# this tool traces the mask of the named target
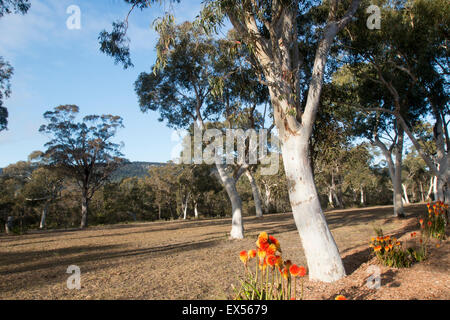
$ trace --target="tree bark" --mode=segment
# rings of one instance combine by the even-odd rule
[[[263,215],[261,203],[261,201],[259,189],[255,180],[250,170],[246,170],[246,176],[248,177],[252,190],[255,207],[256,213],[256,217],[262,217]]]
[[[290,199],[294,218],[306,256],[311,279],[319,280],[327,282],[331,282],[339,279],[346,275],[339,252],[333,237],[327,225],[321,206],[313,178],[312,170],[309,162],[307,138],[296,135],[292,135],[283,142],[282,146],[283,158],[288,186]]]
[[[44,229],[46,225],[46,218],[48,213],[49,201],[46,201],[43,208],[40,223],[40,229]]]
[[[158,219],[161,220],[161,204],[158,204]]]
[[[402,187],[404,196],[404,200],[406,204],[410,204],[410,203],[407,191],[407,186],[404,184],[402,184]]]
[[[363,205],[365,204],[364,193],[364,189],[361,185],[360,188],[360,204]]]
[[[270,212],[271,204],[271,191],[270,187],[268,183],[266,183],[264,184],[265,190],[265,207],[266,213],[268,213]]]
[[[230,239],[244,239],[244,230],[242,214],[242,202],[238,192],[236,188],[236,180],[232,177],[231,177],[226,173],[224,165],[216,163],[216,167],[218,171],[221,180],[229,198],[232,206],[232,227],[230,233]]]
[[[82,198],[81,218],[81,223],[80,227],[83,229],[87,227],[88,225],[88,213],[89,199],[87,195],[87,191],[83,191]]]
[[[199,215],[198,212],[198,205],[196,201],[194,201],[194,213],[195,219],[197,219]]]
[[[430,179],[430,185],[427,193],[426,200],[432,201],[431,196],[433,189],[435,176],[432,176]]]

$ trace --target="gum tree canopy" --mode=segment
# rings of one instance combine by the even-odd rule
[[[13,69],[11,65],[0,56],[0,131],[1,131],[7,128],[8,120],[7,122],[8,114],[7,108],[3,106],[3,100],[9,98],[11,93],[10,80],[13,74]],[[29,10],[30,6],[29,0],[0,0],[0,18],[7,14],[16,13],[24,14]]]
[[[62,105],[57,107],[52,111],[47,111],[44,116],[48,123],[40,127],[39,131],[51,135],[51,140],[44,145],[48,148],[43,155],[48,159],[48,165],[76,182],[80,190],[82,203],[81,216],[81,229],[88,226],[88,205],[95,192],[107,181],[111,175],[124,161],[119,145],[111,141],[119,127],[123,127],[121,117],[110,115],[89,115],[84,117],[81,122],[76,122],[76,116],[80,109],[74,105]]]
[[[279,135],[293,214],[306,256],[311,279],[329,282],[337,280],[345,276],[345,271],[334,239],[327,225],[320,203],[313,176],[309,158],[309,143],[315,118],[318,110],[326,64],[335,37],[352,19],[359,6],[360,0],[344,1],[334,0],[319,2],[300,0],[275,0],[271,1],[255,0],[210,0],[205,2],[196,22],[202,25],[209,32],[215,31],[228,18],[240,38],[239,42],[246,46],[254,57],[254,66],[260,70],[260,81],[268,87],[274,116],[274,121]],[[115,58],[116,62],[128,67],[132,65],[130,58],[128,42],[126,35],[128,16],[124,22],[114,22],[112,32],[103,31],[100,35],[101,51]],[[167,26],[173,23],[173,17],[167,15],[157,21],[156,28],[160,35],[157,50],[158,55],[156,67],[164,67],[172,37]],[[134,8],[144,9],[150,6],[153,1],[139,0],[124,0]]]

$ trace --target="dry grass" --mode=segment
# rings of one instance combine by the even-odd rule
[[[253,248],[257,234],[264,230],[278,238],[282,245],[284,256],[299,264],[306,264],[298,234],[291,214],[275,214],[259,219],[252,217],[245,218],[246,239],[238,241],[227,240],[231,219],[181,221],[127,224],[90,228],[86,230],[75,230],[35,232],[21,236],[0,236],[0,299],[229,299],[232,294],[231,284],[237,284],[238,277],[243,270],[237,254],[242,250]],[[368,277],[366,268],[375,261],[369,261],[368,240],[374,234],[373,227],[381,227],[385,233],[401,235],[414,228],[414,218],[399,220],[391,218],[392,207],[376,207],[364,209],[354,209],[328,212],[326,216],[341,253],[349,276],[332,284],[306,281],[306,299],[333,299],[336,294],[342,293],[350,298],[365,299],[409,299],[450,298],[450,288],[448,276],[449,250],[447,242],[433,251],[430,259],[407,270],[382,269],[382,287],[378,290],[367,289],[364,281]],[[78,265],[81,270],[81,290],[68,290],[66,286],[68,265]],[[425,205],[414,205],[406,208],[407,213],[414,217]]]

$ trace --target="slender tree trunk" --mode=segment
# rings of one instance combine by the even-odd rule
[[[266,213],[268,213],[270,212],[271,202],[271,193],[270,186],[266,183],[265,185],[264,183],[265,191],[265,205]]]
[[[365,204],[364,195],[364,190],[362,186],[360,186],[360,204],[363,205]]]
[[[87,191],[83,191],[82,198],[81,218],[81,223],[80,227],[83,229],[87,227],[88,225],[88,212],[89,200],[87,195]]]
[[[421,202],[425,202],[424,191],[422,182],[421,180],[419,184],[420,188],[420,192]]]
[[[302,242],[310,273],[310,279],[332,282],[345,276],[345,272],[339,252],[333,237],[329,229],[321,207],[314,181],[311,167],[309,162],[307,137],[302,137],[298,135],[292,135],[283,141],[282,145],[283,159],[289,191],[290,200],[296,225]]]
[[[438,178],[439,177],[435,176],[433,182],[433,187],[434,201],[435,201],[439,200],[438,189]]]
[[[199,215],[198,212],[198,205],[196,201],[194,201],[194,213],[195,219],[197,219]]]
[[[259,189],[255,180],[250,170],[246,170],[246,176],[248,177],[252,190],[255,207],[256,213],[256,217],[262,217],[263,215],[261,203],[261,201]]]
[[[230,239],[244,239],[244,230],[242,214],[242,202],[238,192],[237,193],[236,184],[237,181],[226,173],[224,165],[220,164],[216,164],[217,169],[221,180],[229,198],[232,206],[232,227],[230,233]]]
[[[431,196],[433,189],[435,176],[432,176],[430,179],[430,185],[427,193],[426,200],[432,201]]]
[[[189,194],[187,194],[185,200],[183,211],[183,219],[186,220],[187,218],[187,214],[188,204]]]
[[[40,229],[44,229],[46,226],[46,218],[48,213],[49,201],[46,201],[43,208],[40,223]]]
[[[331,208],[334,208],[333,196],[332,189],[333,188],[329,187],[328,198],[328,203]]]
[[[410,204],[410,203],[407,191],[407,186],[404,184],[402,184],[403,193],[404,195],[404,199],[406,204]]]
[[[404,212],[402,196],[402,164],[403,146],[404,132],[402,128],[398,126],[398,139],[395,150],[395,171],[394,196],[395,200],[394,205],[394,216],[401,218],[405,216]]]
[[[159,202],[158,207],[158,219],[161,220],[161,205]]]
[[[9,234],[11,231],[13,227],[13,225],[14,217],[10,216],[8,216],[5,224],[5,230],[6,234]]]

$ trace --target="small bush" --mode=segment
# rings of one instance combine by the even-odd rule
[[[240,251],[240,258],[244,265],[245,271],[244,278],[241,282],[241,286],[239,290],[235,290],[236,295],[235,300],[296,300],[296,294],[297,278],[301,278],[301,294],[300,299],[303,299],[303,278],[306,274],[306,268],[292,264],[290,260],[283,261],[281,254],[281,247],[279,241],[265,232],[261,232],[256,243],[257,249]],[[254,269],[254,273],[248,263],[255,258]]]

